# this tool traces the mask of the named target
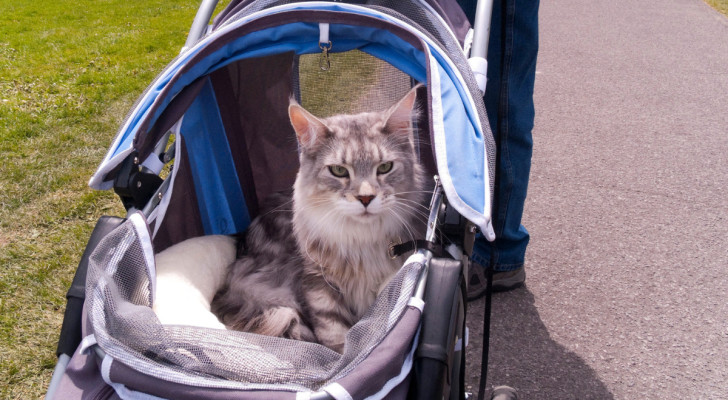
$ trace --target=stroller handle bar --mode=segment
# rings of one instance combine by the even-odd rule
[[[494,0],[478,0],[476,10],[473,27],[473,40],[470,54],[469,57],[477,57],[487,59],[488,46],[489,42],[491,19]]]
[[[182,51],[183,52],[190,48],[200,39],[206,35],[210,21],[219,0],[202,0],[192,24]]]

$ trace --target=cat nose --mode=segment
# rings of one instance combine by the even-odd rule
[[[374,195],[359,195],[355,197],[366,207],[368,206],[375,197]]]

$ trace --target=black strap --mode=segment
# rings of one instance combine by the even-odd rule
[[[398,244],[390,244],[389,249],[389,255],[391,258],[395,258],[408,252],[420,249],[425,249],[430,251],[437,257],[443,257],[447,254],[441,246],[433,242],[425,240],[412,240],[410,241]]]
[[[492,248],[490,264],[486,268],[486,285],[485,302],[483,322],[483,339],[482,348],[481,371],[480,377],[478,399],[483,400],[485,399],[485,392],[487,377],[489,350],[492,295],[493,267],[496,263],[497,257],[497,252]]]

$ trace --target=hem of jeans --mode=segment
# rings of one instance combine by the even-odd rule
[[[501,263],[495,265],[494,271],[499,272],[504,272],[513,271],[524,267],[524,261],[519,263],[507,264],[499,264]],[[486,266],[490,264],[490,263],[487,259],[476,254],[472,254],[470,258],[473,263],[479,264],[482,266]]]
[[[517,270],[524,267],[524,263],[519,263],[515,264],[497,264],[494,269],[494,272],[508,272]]]

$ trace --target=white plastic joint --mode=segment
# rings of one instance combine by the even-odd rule
[[[482,93],[485,93],[486,86],[487,80],[487,66],[488,64],[486,59],[481,57],[473,57],[468,60],[468,62],[475,76],[478,86]]]

